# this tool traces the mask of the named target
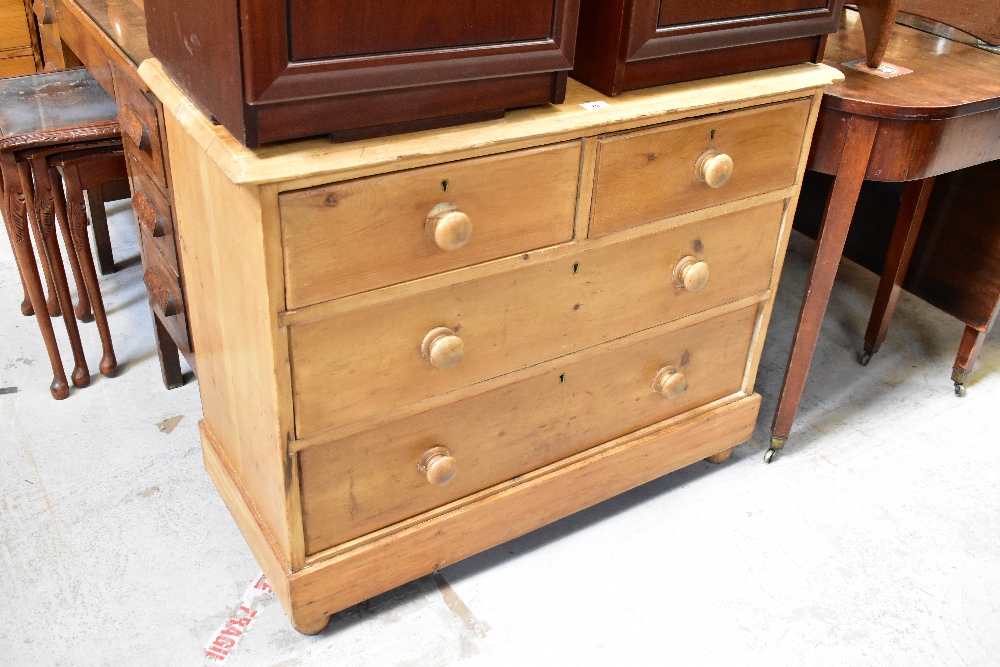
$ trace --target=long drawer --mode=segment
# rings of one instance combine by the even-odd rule
[[[571,240],[573,236],[580,163],[581,143],[574,141],[536,149],[520,151],[366,178],[284,194],[280,198],[287,306],[295,308],[436,273]]]
[[[810,112],[810,99],[802,99],[742,111],[720,114],[654,128],[606,136],[600,139],[592,216],[589,235],[596,237],[621,229],[795,185],[803,135]]]
[[[562,259],[532,264],[529,256],[523,268],[434,290],[289,328],[297,438],[364,419],[661,324],[766,290],[769,286],[784,205],[780,202],[663,231],[657,234],[584,251]],[[709,281],[701,288],[679,280],[678,270],[695,263]],[[427,342],[442,341],[440,348],[428,347]],[[455,349],[465,349],[456,365]],[[453,336],[434,337],[446,328]]]
[[[542,375],[335,442],[306,448],[300,455],[302,508],[307,553],[314,553],[457,499],[739,391],[742,383],[758,308],[753,306],[685,328],[639,342],[624,348],[564,365]],[[687,387],[677,396],[669,398],[653,390],[654,381],[665,368]],[[431,459],[435,453],[452,460]]]

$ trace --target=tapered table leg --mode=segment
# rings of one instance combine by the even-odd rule
[[[847,235],[875,141],[878,119],[861,116],[851,116],[846,134],[833,187],[826,206],[803,302],[796,327],[782,389],[772,427],[771,447],[765,455],[765,461],[770,462],[776,451],[782,448],[789,434],[805,384]]]
[[[952,372],[952,379],[955,385],[956,396],[963,398],[966,394],[965,381],[968,375],[972,370],[979,356],[986,334],[970,326],[966,326]]]
[[[862,365],[867,366],[871,358],[879,349],[885,338],[898,301],[932,190],[934,177],[906,183],[885,263],[865,336],[864,351],[860,359]]]

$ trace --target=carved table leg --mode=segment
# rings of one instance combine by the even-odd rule
[[[986,334],[970,326],[966,326],[955,361],[951,377],[955,385],[955,395],[963,398],[966,394],[965,379],[973,368],[979,356]]]
[[[74,164],[65,167],[67,199],[63,199],[62,192],[58,187],[54,188],[56,212],[70,230],[71,236],[71,248],[78,258],[86,285],[86,290],[90,295],[94,316],[102,344],[103,354],[99,367],[102,374],[108,376],[114,374],[118,367],[96,271],[87,230],[87,216],[85,199],[80,184],[79,167]],[[50,167],[50,176],[55,184],[59,179],[58,169]]]
[[[33,203],[31,209],[35,215],[29,215],[31,231],[35,239],[35,245],[39,248],[38,257],[38,261],[42,268],[42,272],[44,276],[47,296],[46,305],[48,314],[53,317],[58,316],[62,314],[50,264],[45,248],[42,237],[42,233],[37,223],[40,216],[34,209]]]
[[[15,253],[15,261],[23,291],[23,299],[21,305],[21,313],[25,316],[30,316],[35,313],[31,305],[29,294],[23,271],[20,264],[20,260],[17,253]],[[15,242],[14,233],[9,219],[9,215],[6,209],[7,204],[6,193],[3,193],[3,200],[0,204],[3,208],[0,211],[5,222],[5,227],[12,249]]]
[[[78,294],[78,300],[74,312],[78,320],[89,321],[92,315],[90,299],[77,255],[73,251],[72,237],[66,217],[56,215],[56,221],[60,231]],[[54,203],[58,199],[64,202],[62,184],[62,179],[57,170],[54,175],[51,170],[46,167],[43,159],[36,161],[32,160],[33,169],[37,168],[36,183],[36,197],[44,196],[46,201],[50,200]],[[44,187],[39,181],[44,180]]]
[[[86,387],[90,381],[90,374],[88,369],[76,320],[72,315],[72,302],[61,258],[55,226],[54,205],[51,186],[48,182],[48,173],[42,160],[42,166],[32,165],[37,177],[34,183],[47,183],[48,189],[43,192],[41,206],[35,206],[33,193],[29,188],[25,190],[29,218],[35,216],[35,211],[40,212],[34,226],[39,230],[44,249],[56,287],[59,303],[65,316],[63,318],[69,338],[75,362],[75,367],[71,377],[75,387]],[[23,161],[18,163],[22,182],[26,182],[30,177],[29,164]]]
[[[865,336],[864,351],[860,359],[861,365],[867,366],[871,358],[879,349],[886,336],[898,300],[933,187],[934,177],[922,180],[908,182],[905,187],[888,252]]]
[[[789,434],[803,391],[825,311],[828,303],[851,221],[875,141],[878,124],[877,119],[861,116],[851,116],[833,187],[829,196],[819,234],[805,294],[792,344],[787,368],[772,427],[771,448],[765,453],[765,461],[769,463],[777,450],[782,448]]]
[[[12,245],[28,296],[42,335],[53,371],[53,378],[50,388],[53,397],[59,400],[65,399],[69,393],[68,384],[62,364],[43,289],[29,230],[28,201],[24,191],[30,188],[30,182],[26,183],[21,182],[11,154],[0,155],[0,168],[4,168],[4,180],[7,185],[5,193],[4,214],[10,228]]]

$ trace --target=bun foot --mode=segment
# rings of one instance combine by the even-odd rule
[[[99,369],[102,375],[109,377],[114,375],[118,369],[117,361],[114,355],[109,355],[102,358],[99,367]]]
[[[22,301],[21,307],[21,311],[22,315],[27,316],[34,315],[34,311],[29,300],[27,299]]]
[[[728,449],[708,457],[707,456],[705,460],[711,463],[716,464],[721,464],[727,461],[731,457],[733,452],[733,447]]]
[[[90,307],[89,302],[85,302],[81,301],[74,309],[74,313],[77,319],[82,322],[89,322],[93,320],[93,314]]]
[[[316,635],[323,631],[327,626],[329,622],[329,615],[323,615],[315,618],[290,618],[292,624],[295,629],[302,634],[307,635]]]
[[[73,385],[78,388],[82,388],[88,386],[90,383],[90,372],[85,368],[79,368],[79,367],[73,370],[72,377]]]
[[[65,400],[69,395],[69,388],[64,378],[61,380],[53,380],[50,386],[50,392],[55,400]]]

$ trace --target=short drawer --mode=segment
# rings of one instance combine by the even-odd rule
[[[743,380],[758,308],[753,306],[690,327],[644,340],[620,349],[561,366],[542,375],[326,445],[313,446],[301,452],[301,497],[307,553],[315,553],[416,515],[739,391]],[[670,398],[653,390],[656,378],[670,375]],[[428,452],[450,457],[454,461],[433,461],[429,471],[419,469]],[[431,484],[443,481],[457,468],[453,478],[442,485]]]
[[[468,160],[356,180],[284,194],[280,198],[288,309],[299,307],[440,272],[571,240],[573,233],[579,175],[581,144],[575,141],[548,147]]]
[[[803,99],[606,137],[600,139],[592,215],[588,236],[598,237],[611,232],[794,185],[811,103],[811,99]]]
[[[131,153],[140,160],[161,188],[167,189],[167,185],[157,110],[156,105],[132,82],[125,76],[117,76],[115,80],[115,95],[119,110],[119,121],[123,139],[126,143],[126,150],[131,149]]]
[[[761,292],[769,288],[784,204],[780,202],[539,263],[526,254],[523,267],[289,328],[297,437],[371,418],[467,386]],[[455,361],[459,340],[465,351],[457,365]],[[455,337],[442,336],[446,327]],[[694,283],[708,277],[704,286]]]
[[[134,154],[134,147],[126,145],[126,152],[128,156],[130,176],[132,181],[132,204],[138,225],[159,250],[175,274],[180,274],[177,255],[171,207],[166,197],[157,185],[151,180],[142,167],[137,164],[141,159]]]

